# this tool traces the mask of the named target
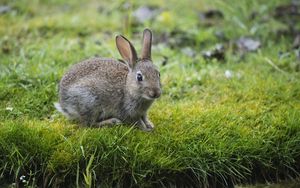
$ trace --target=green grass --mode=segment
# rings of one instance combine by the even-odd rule
[[[272,16],[275,7],[280,4],[289,3],[289,0],[239,1],[204,0],[199,2],[193,1],[148,1],[148,5],[160,7],[162,12],[155,21],[148,21],[143,24],[135,24],[131,12],[142,4],[131,0],[132,7],[125,11],[124,1],[105,2],[89,1],[85,3],[78,1],[67,2],[58,0],[32,1],[15,0],[1,2],[0,5],[10,5],[12,12],[0,15],[0,186],[18,184],[26,187],[47,186],[93,187],[100,184],[104,187],[117,186],[161,187],[182,186],[198,187],[203,186],[219,187],[240,183],[252,183],[258,181],[275,181],[300,176],[300,87],[299,61],[291,47],[293,37],[276,37],[276,30],[286,28],[285,24],[275,20]],[[153,59],[156,65],[160,67],[163,87],[163,95],[151,108],[150,117],[156,126],[154,132],[146,133],[128,125],[97,129],[81,127],[67,120],[54,109],[53,103],[58,100],[57,85],[64,72],[73,64],[83,59],[96,55],[119,58],[114,39],[116,34],[125,34],[140,49],[141,31],[146,27],[150,27],[157,38],[164,32],[183,31],[182,35],[170,37],[174,45],[179,43],[175,41],[183,35],[187,38],[182,43],[172,48],[161,42],[153,46]],[[251,36],[262,41],[262,47],[256,52],[242,56],[230,41],[226,45],[226,61],[206,60],[201,56],[201,50],[209,49],[221,41],[215,35],[215,31],[222,31],[232,42],[242,36]],[[198,17],[198,12],[212,8],[223,11],[224,19],[215,21],[211,27],[207,27]],[[189,57],[180,51],[185,46],[191,47],[196,53],[195,57]],[[232,70],[233,77],[229,79],[225,77],[225,70]],[[254,10],[258,15],[253,21],[248,18]],[[25,175],[26,182],[20,182],[21,175]],[[164,56],[168,57],[167,65],[163,65]],[[279,51],[287,54],[279,57]]]

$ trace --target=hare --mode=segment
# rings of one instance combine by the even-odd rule
[[[83,124],[89,126],[100,127],[104,125],[111,125],[123,123],[136,125],[145,131],[153,130],[154,126],[147,116],[147,111],[155,99],[159,98],[162,92],[160,78],[160,74],[158,69],[153,63],[151,58],[152,33],[149,29],[145,29],[143,33],[143,42],[141,58],[138,58],[134,47],[131,42],[121,35],[116,36],[116,47],[124,60],[118,60],[107,58],[90,58],[72,66],[68,72],[64,75],[59,84],[59,103],[54,104],[57,110],[70,119],[78,120]]]

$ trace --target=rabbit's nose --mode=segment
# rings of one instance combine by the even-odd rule
[[[149,92],[149,96],[152,98],[159,98],[161,94],[161,90],[159,89],[155,89]]]

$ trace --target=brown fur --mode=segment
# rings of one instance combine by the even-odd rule
[[[70,70],[64,75],[60,82],[59,89],[60,103],[54,104],[58,110],[71,119],[79,119],[84,125],[99,126],[106,124],[117,124],[121,122],[133,124],[137,124],[142,129],[147,131],[152,130],[154,126],[147,118],[147,111],[154,99],[159,97],[161,93],[161,87],[159,73],[157,69],[151,61],[151,47],[152,33],[147,28],[144,32],[143,47],[143,56],[150,58],[138,60],[135,49],[127,39],[121,36],[117,36],[116,43],[120,53],[125,61],[125,63],[117,60],[106,58],[94,58],[86,60],[72,66]],[[137,81],[137,74],[142,74],[144,81]]]

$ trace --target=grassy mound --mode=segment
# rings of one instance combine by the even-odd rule
[[[187,1],[168,3],[153,1],[146,3],[150,8],[158,10],[155,20],[149,20],[143,23],[134,22],[134,12],[141,4],[137,2],[127,5],[122,1],[102,2],[90,1],[84,4],[80,1],[65,2],[57,0],[53,1],[32,1],[29,7],[27,1],[8,1],[2,3],[10,7],[9,11],[0,15],[0,47],[0,186],[8,186],[13,183],[27,187],[35,186],[88,187],[100,186],[107,187],[115,186],[160,187],[167,186],[211,187],[230,186],[239,183],[262,181],[273,181],[299,176],[300,168],[300,84],[298,51],[290,49],[294,37],[282,35],[278,37],[276,32],[286,26],[273,17],[276,6],[290,2],[274,0],[261,3],[257,1],[236,1],[230,5],[220,1]],[[163,95],[150,109],[150,118],[156,126],[154,132],[146,133],[128,125],[97,129],[79,126],[67,120],[54,109],[53,102],[57,101],[57,83],[69,66],[81,60],[98,54],[108,57],[119,57],[114,42],[114,36],[122,31],[140,48],[139,40],[143,27],[152,27],[156,41],[153,47],[154,62],[160,67],[163,86]],[[244,35],[260,39],[262,46],[254,52],[240,52],[233,42]],[[212,48],[217,43],[225,43],[225,60],[206,59],[202,55],[201,50]],[[219,9],[223,16],[210,20],[200,20],[199,13],[210,9]],[[220,38],[219,32],[224,34],[226,38]]]

